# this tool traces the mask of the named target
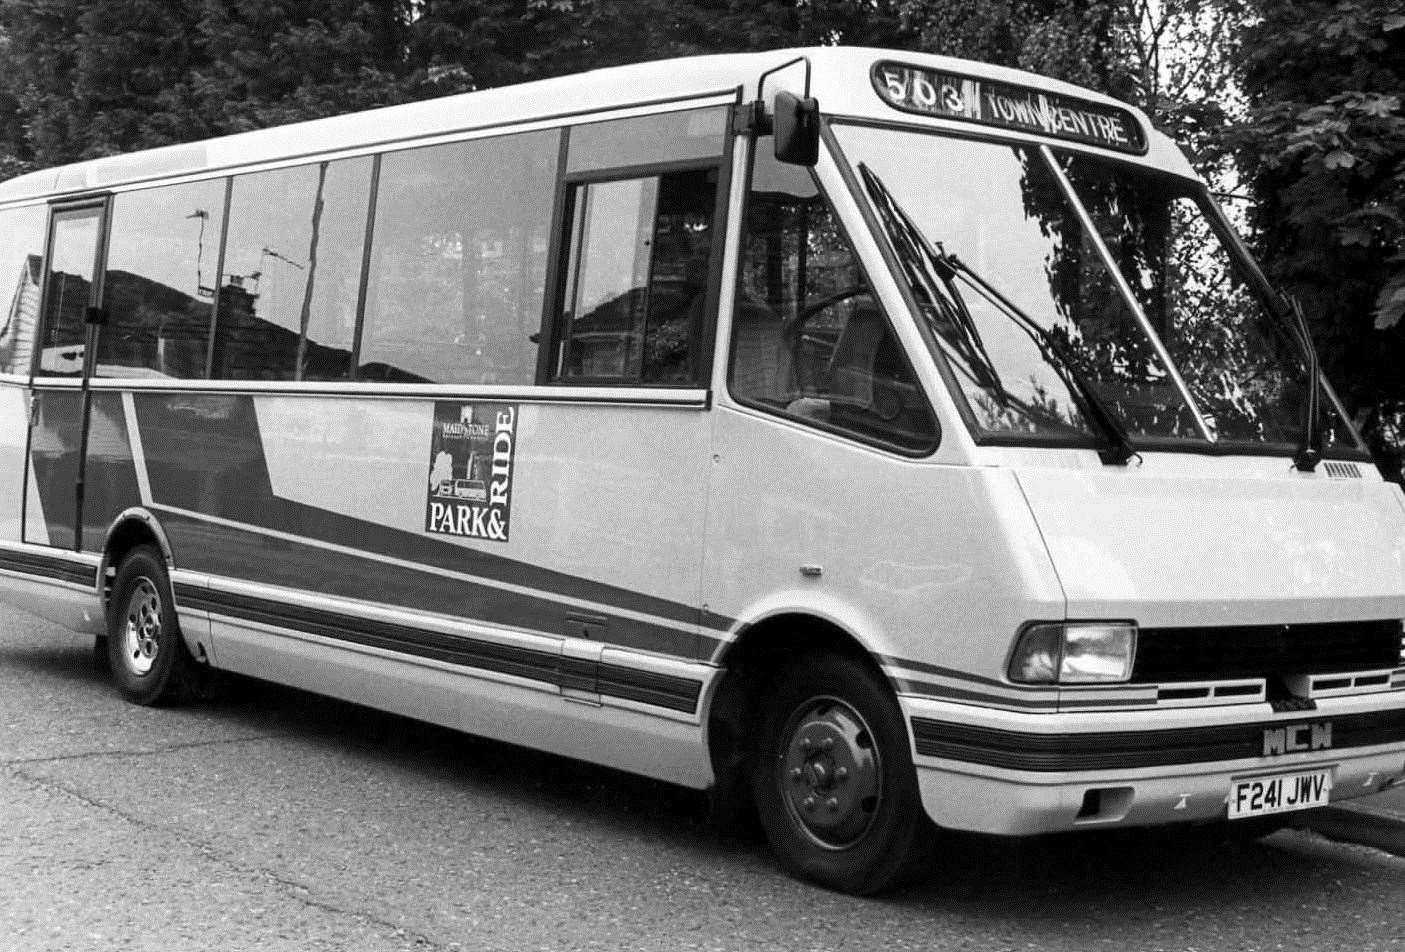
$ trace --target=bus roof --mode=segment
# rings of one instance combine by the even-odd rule
[[[1169,138],[1153,130],[1142,112],[1102,94],[1053,79],[1003,67],[935,55],[856,47],[820,47],[759,53],[713,55],[641,63],[369,110],[194,142],[95,159],[29,173],[0,184],[0,203],[113,188],[159,179],[329,154],[360,148],[402,146],[416,140],[487,128],[712,96],[754,99],[761,74],[803,56],[810,63],[809,87],[824,113],[951,128],[952,120],[900,112],[878,95],[869,77],[879,62],[897,63],[1065,96],[1129,111],[1148,140],[1145,155],[1126,158],[1184,175],[1194,175],[1182,152]],[[768,97],[781,88],[801,93],[807,80],[802,63],[773,72],[764,85]]]

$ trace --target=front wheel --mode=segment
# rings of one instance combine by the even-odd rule
[[[922,807],[906,732],[898,702],[878,676],[863,664],[839,655],[801,661],[784,671],[765,715],[754,790],[758,813],[772,848],[790,872],[840,891],[868,895],[892,888],[915,871],[930,842],[931,829]]]
[[[156,551],[148,547],[136,548],[122,563],[114,580],[108,610],[108,634],[105,640],[110,671],[117,688],[128,700],[141,705],[166,705],[190,700],[197,692],[199,669],[184,643],[174,607],[168,575],[164,562]]]

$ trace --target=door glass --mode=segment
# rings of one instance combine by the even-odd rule
[[[572,285],[568,292],[572,319],[568,362],[584,377],[625,378],[638,366],[645,312],[651,228],[657,199],[657,178],[599,184],[583,188],[578,195],[573,233],[578,236],[571,269]],[[609,312],[609,320],[598,320]]]
[[[650,177],[576,185],[570,192],[571,223],[569,257],[560,327],[562,345],[555,379],[620,384],[686,384],[700,381],[712,245],[712,223],[717,191],[716,170],[698,169]]]
[[[779,163],[759,149],[744,226],[741,268],[734,311],[730,377],[731,393],[740,400],[771,412],[912,452],[925,452],[936,446],[937,428],[913,371],[830,204],[819,191],[808,169]]]
[[[52,254],[44,312],[44,334],[39,371],[41,375],[78,376],[83,370],[85,339],[85,309],[91,303],[91,286],[94,273],[101,218],[101,208],[78,209],[54,214]]]

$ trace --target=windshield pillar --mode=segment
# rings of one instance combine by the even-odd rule
[[[1160,336],[1154,329],[1117,263],[1111,255],[1101,234],[1048,146],[1042,144],[1039,149],[1041,156],[1078,216],[1085,233],[1104,262],[1115,285],[1165,368],[1187,407],[1202,437],[1208,442],[1214,442],[1215,438],[1206,422],[1203,414]]]

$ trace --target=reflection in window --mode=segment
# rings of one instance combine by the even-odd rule
[[[1166,174],[1079,157],[1064,157],[1064,165],[1077,192],[1155,330],[1162,337],[1217,440],[1295,444],[1301,438],[1306,369],[1300,346],[1283,322],[1272,314],[1249,286],[1240,267],[1209,223],[1199,187]],[[1324,392],[1321,402],[1326,443],[1353,442]]]
[[[533,337],[539,332],[560,132],[544,131],[390,153],[383,157],[379,181],[359,376],[374,381],[488,384],[528,384],[534,380],[537,350]]]
[[[26,374],[30,371],[38,314],[43,265],[43,247],[46,216],[46,209],[43,205],[0,211],[0,373]]]
[[[655,177],[579,185],[571,191],[570,261],[567,270],[558,379],[663,383],[697,382],[700,376],[716,189],[716,171],[696,170]]]
[[[348,377],[363,254],[372,160],[364,158],[245,175],[233,180],[215,346],[214,377],[228,379],[289,380],[334,380]]]
[[[104,376],[155,376],[195,378],[204,376],[221,237],[226,181],[221,179],[119,194],[112,201],[112,223],[103,296],[110,317],[99,336],[97,374]]]
[[[40,361],[40,373],[48,375],[78,375],[83,372],[86,343],[85,311],[91,303],[91,284],[94,273],[102,220],[101,210],[97,208],[58,212],[54,215],[51,260],[47,291],[45,295],[44,338]]]
[[[851,161],[871,167],[930,242],[956,257],[1028,315],[1038,330],[1027,329],[1001,306],[960,277],[947,281],[937,272],[907,276],[981,431],[994,434],[1036,434],[1085,440],[1094,438],[1059,368],[1063,353],[1134,436],[1201,438],[1192,414],[1053,176],[1037,152],[1021,147],[845,126],[837,130]]]
[[[743,238],[743,258],[733,323],[729,388],[737,398],[788,415],[908,449],[926,450],[936,442],[936,428],[927,404],[896,339],[833,212],[805,169],[778,164],[764,150],[758,151]]]

